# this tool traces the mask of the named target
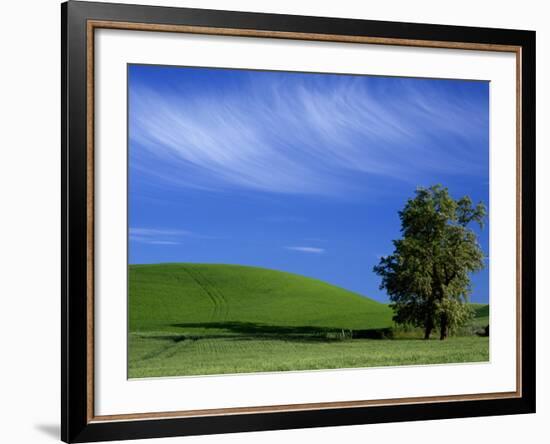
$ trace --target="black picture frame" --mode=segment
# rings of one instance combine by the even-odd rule
[[[61,5],[62,102],[62,173],[61,177],[62,199],[62,288],[61,437],[64,442],[83,442],[300,428],[500,415],[535,413],[535,99],[535,31],[480,28],[271,14],[69,1]],[[90,415],[89,376],[93,369],[88,358],[90,335],[94,334],[87,297],[89,290],[89,192],[87,147],[89,143],[87,95],[87,80],[90,73],[87,61],[87,25],[90,20],[251,30],[275,32],[439,42],[454,42],[489,45],[510,45],[520,48],[521,112],[520,206],[521,210],[521,278],[519,290],[521,294],[520,365],[521,395],[509,398],[460,400],[283,411],[240,413],[225,415],[97,421]]]

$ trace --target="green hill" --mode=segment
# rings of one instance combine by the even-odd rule
[[[392,311],[388,306],[346,290],[315,279],[289,273],[261,268],[232,265],[202,264],[160,264],[156,265],[131,265],[129,270],[130,318],[130,331],[170,331],[179,332],[182,328],[191,329],[235,327],[239,325],[258,328],[271,326],[286,327],[311,327],[337,329],[377,329],[391,326]]]
[[[452,338],[446,341],[423,341],[421,330],[393,339],[386,339],[392,323],[392,311],[389,306],[319,280],[284,272],[247,266],[206,264],[179,264],[133,265],[129,266],[129,311],[128,378],[218,374],[252,372],[404,365],[455,362],[475,362],[488,360],[489,340],[473,335]],[[480,306],[473,307],[482,320],[488,315],[488,307]]]
[[[472,304],[472,308],[474,309],[474,315],[475,317],[473,321],[473,325],[480,327],[485,327],[483,326],[489,325],[489,304]]]

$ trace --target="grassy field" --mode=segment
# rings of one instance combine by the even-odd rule
[[[488,338],[475,336],[453,337],[446,341],[416,339],[410,335],[385,340],[392,331],[392,311],[388,306],[324,282],[284,272],[244,266],[201,264],[160,264],[156,265],[131,265],[129,272],[129,378],[316,369],[488,361],[489,351]],[[488,306],[476,305],[475,327],[488,324]]]
[[[477,326],[484,326],[489,325],[489,305],[485,304],[472,304],[475,314],[475,318],[473,324]]]

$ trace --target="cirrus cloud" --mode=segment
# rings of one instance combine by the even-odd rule
[[[325,249],[316,247],[304,246],[286,246],[285,249],[304,253],[321,254],[325,253]]]
[[[165,67],[171,81],[156,83],[141,81],[140,74],[147,71],[147,66],[132,66],[130,72],[129,97],[129,132],[133,167],[167,181],[186,187],[221,192],[238,189],[264,192],[338,197],[358,190],[357,179],[382,176],[416,184],[435,174],[479,174],[483,172],[485,151],[478,148],[488,144],[488,102],[483,94],[457,94],[456,90],[481,88],[481,82],[456,82],[450,94],[449,80],[437,80],[235,70]],[[232,78],[223,87],[207,89],[195,80],[202,75],[212,80]]]

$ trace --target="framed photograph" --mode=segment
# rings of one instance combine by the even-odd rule
[[[525,31],[69,1],[62,5],[62,440],[80,442],[526,413],[535,412],[535,32]]]

